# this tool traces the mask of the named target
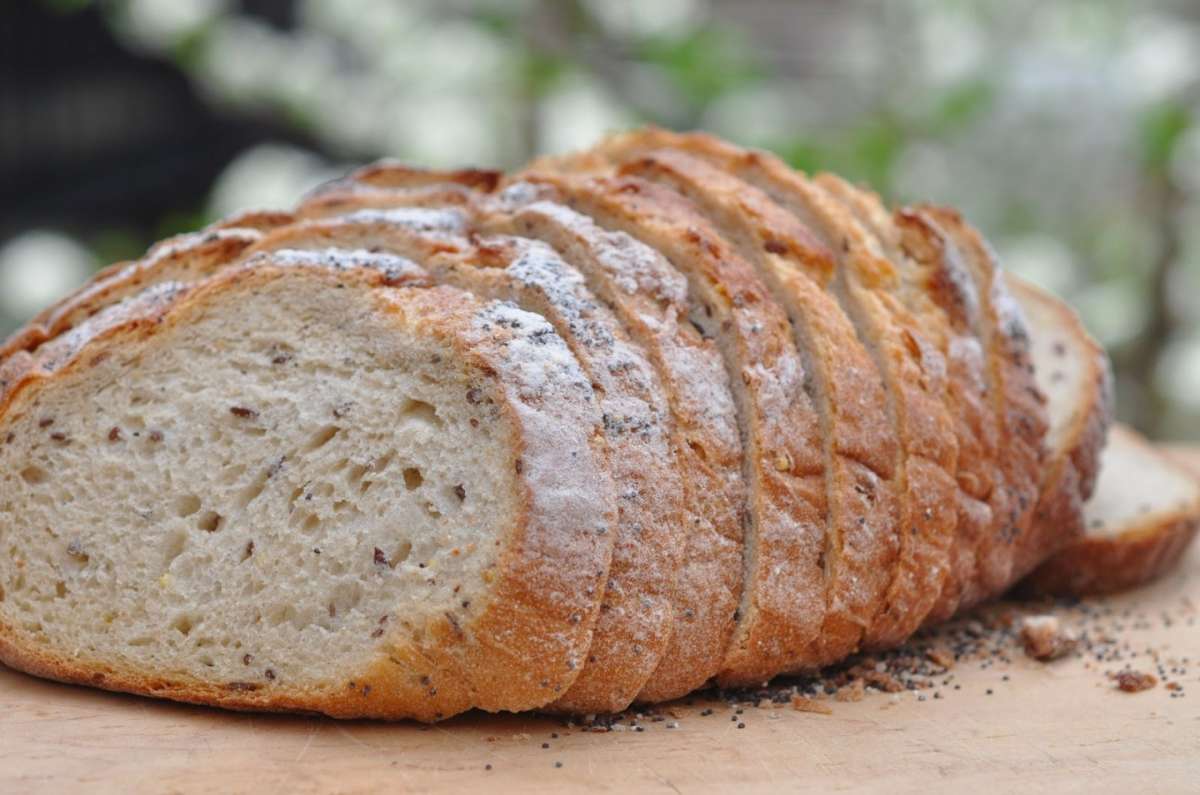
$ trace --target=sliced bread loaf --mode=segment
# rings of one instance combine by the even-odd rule
[[[262,256],[190,287],[169,281],[108,308],[35,352],[13,357],[0,369],[0,447],[5,555],[0,558],[0,659],[18,668],[66,681],[236,708],[319,711],[338,716],[441,718],[469,708],[525,710],[548,703],[573,683],[587,650],[611,551],[615,498],[596,453],[601,418],[588,380],[560,338],[537,316],[446,288],[394,289],[386,285],[425,279],[418,268],[393,257],[329,267],[330,256],[294,252]]]
[[[1117,426],[1110,431],[1101,459],[1101,468],[1095,492],[1084,508],[1086,534],[1068,543],[1063,549],[1042,564],[1022,583],[1026,591],[1043,594],[1085,596],[1116,592],[1151,581],[1177,564],[1200,528],[1200,478],[1157,449],[1129,427]]]

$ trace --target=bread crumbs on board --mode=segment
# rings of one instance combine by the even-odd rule
[[[616,715],[590,715],[580,719],[562,718],[564,727],[588,733],[643,732],[649,729],[686,729],[689,721],[717,718],[728,721],[731,729],[746,728],[759,710],[776,719],[781,708],[823,716],[834,715],[839,703],[850,703],[886,695],[885,708],[907,697],[916,702],[952,700],[955,693],[965,690],[959,676],[968,668],[996,672],[996,677],[978,688],[981,695],[1007,695],[1011,677],[1004,671],[1028,659],[1042,665],[1056,665],[1061,660],[1082,661],[1083,667],[1120,692],[1140,692],[1162,684],[1172,699],[1185,697],[1184,679],[1189,674],[1189,658],[1169,658],[1164,650],[1136,645],[1132,633],[1195,620],[1196,608],[1185,596],[1177,610],[1146,612],[1133,607],[1116,607],[1103,600],[1066,600],[1023,603],[1008,602],[987,606],[931,630],[923,631],[895,650],[854,656],[842,663],[812,675],[782,677],[761,688],[701,691],[673,704],[636,707]],[[1150,665],[1154,674],[1134,669]],[[697,710],[682,709],[699,705]]]

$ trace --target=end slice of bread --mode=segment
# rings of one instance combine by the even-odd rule
[[[1200,478],[1127,427],[1117,426],[1111,430],[1103,455],[1097,489],[1085,508],[1086,533],[1036,569],[1023,585],[1027,591],[1045,594],[1084,596],[1119,591],[1149,582],[1172,568],[1179,561],[1200,528]]]
[[[13,667],[65,681],[240,709],[316,711],[339,717],[408,717],[432,721],[467,709],[516,710],[541,707],[569,689],[585,659],[612,550],[615,496],[598,456],[600,416],[588,378],[544,318],[446,288],[390,288],[390,275],[367,264],[335,269],[320,255],[270,253],[193,285],[168,282],[114,305],[32,353],[13,357],[0,368],[0,461],[5,498],[0,507],[0,659]]]

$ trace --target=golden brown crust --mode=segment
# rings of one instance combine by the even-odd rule
[[[240,683],[214,683],[127,669],[80,657],[67,657],[25,641],[15,628],[0,626],[0,660],[21,670],[62,681],[236,709],[315,711],[338,717],[408,717],[433,721],[476,706],[491,710],[536,708],[553,698],[573,681],[590,638],[611,549],[612,493],[592,456],[599,420],[589,386],[578,370],[564,374],[558,399],[546,400],[529,390],[509,362],[508,345],[535,330],[515,331],[502,306],[482,304],[464,293],[447,288],[383,289],[379,272],[369,268],[336,270],[262,262],[229,270],[194,287],[167,284],[115,306],[40,351],[19,376],[6,376],[0,414],[11,411],[22,394],[90,365],[111,349],[146,343],[179,327],[210,302],[274,279],[299,276],[332,283],[375,285],[378,310],[401,326],[437,339],[460,356],[467,370],[478,372],[518,434],[513,447],[523,512],[496,562],[494,590],[477,618],[464,627],[443,619],[430,622],[421,644],[396,636],[381,639],[375,662],[358,674],[348,672],[346,680],[301,688]],[[572,446],[577,467],[560,467],[564,444]],[[580,396],[579,402],[560,399],[572,391]],[[552,367],[542,375],[558,378]]]
[[[1083,507],[1094,491],[1106,438],[1113,420],[1114,386],[1110,363],[1104,350],[1088,333],[1078,316],[1070,307],[1044,291],[1017,277],[1008,274],[1007,283],[1014,297],[1024,306],[1036,306],[1054,318],[1053,324],[1033,326],[1033,333],[1047,339],[1070,336],[1072,349],[1078,352],[1074,365],[1083,369],[1081,399],[1074,409],[1068,425],[1056,430],[1057,443],[1044,466],[1040,483],[1040,493],[1028,543],[1019,548],[1013,571],[1014,581],[1029,573],[1048,557],[1069,546],[1085,534]]]
[[[810,378],[812,399],[821,417],[828,504],[824,555],[826,582],[826,611],[821,630],[810,654],[813,666],[840,659],[857,650],[865,631],[882,609],[899,553],[899,499],[894,478],[897,443],[895,431],[887,424],[886,397],[879,371],[857,338],[854,328],[828,290],[833,277],[833,257],[800,222],[759,191],[698,158],[670,149],[637,150],[630,147],[621,153],[622,172],[648,178],[672,188],[696,203],[749,263],[753,263],[796,329],[797,345]]]
[[[1039,595],[1089,596],[1118,592],[1150,582],[1168,571],[1178,563],[1200,528],[1200,479],[1197,479],[1197,494],[1191,501],[1168,512],[1159,512],[1130,521],[1116,533],[1112,527],[1104,528],[1103,534],[1088,534],[1071,542],[1039,566],[1019,585],[1022,592]],[[1112,433],[1122,435],[1121,444],[1138,446],[1147,454],[1161,458],[1163,467],[1193,473],[1156,449],[1130,429],[1118,427]]]
[[[293,213],[286,211],[262,210],[246,210],[217,221],[207,227],[205,231],[214,231],[228,229],[248,229],[265,233],[295,222],[296,218]]]
[[[808,662],[806,651],[818,632],[824,613],[824,589],[820,558],[824,543],[825,492],[819,421],[802,387],[803,371],[792,340],[789,322],[750,266],[734,253],[692,204],[665,188],[634,178],[586,178],[540,171],[521,177],[553,185],[571,206],[593,217],[603,227],[624,231],[657,249],[688,278],[693,320],[706,328],[722,350],[738,409],[743,438],[748,503],[744,587],[737,628],[717,681],[727,685],[760,683],[781,672],[801,668]]]
[[[1046,540],[1045,534],[1031,532],[1041,493],[1046,453],[1044,442],[1048,428],[1044,396],[1036,384],[1030,350],[1030,336],[1019,311],[1007,289],[1004,276],[988,243],[954,210],[922,206],[922,211],[943,231],[971,271],[979,297],[983,324],[980,336],[986,340],[990,398],[999,428],[1004,495],[991,501],[996,518],[998,531],[985,535],[983,544],[976,550],[977,577],[965,583],[958,608],[965,609],[1006,591],[1017,580],[1019,560],[1045,557],[1038,545]]]

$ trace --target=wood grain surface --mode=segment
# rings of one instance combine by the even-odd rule
[[[1125,661],[1116,664],[1083,656],[1044,664],[1014,652],[1010,662],[960,663],[936,700],[926,693],[872,694],[856,702],[825,701],[832,714],[747,706],[740,716],[725,702],[701,699],[673,706],[663,721],[640,720],[645,731],[589,732],[543,717],[469,715],[431,727],[405,723],[340,722],[317,718],[236,714],[54,684],[0,668],[0,793],[127,792],[299,793],[316,792],[557,792],[567,790],[662,792],[734,791],[907,792],[1200,792],[1200,615],[1200,555],[1195,548],[1177,571],[1153,586],[1094,604],[1105,617],[1102,631],[1114,634]],[[1154,674],[1158,666],[1181,690],[1158,686],[1140,693],[1119,692],[1104,671],[1125,665]],[[1079,609],[1058,608],[1066,622],[1078,620]],[[1200,453],[1182,452],[1200,467]]]

